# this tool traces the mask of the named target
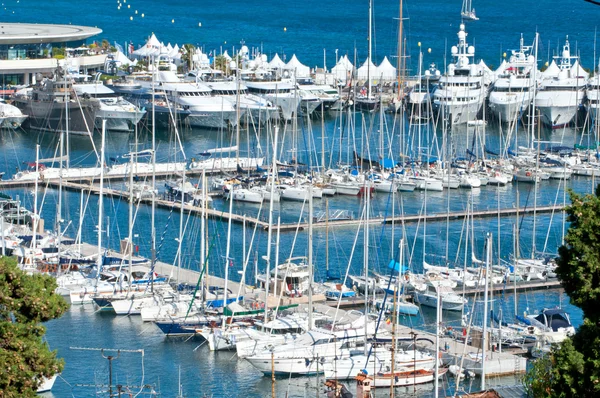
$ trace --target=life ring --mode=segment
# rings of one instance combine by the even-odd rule
[[[531,172],[527,171],[526,174],[527,177],[531,176]]]

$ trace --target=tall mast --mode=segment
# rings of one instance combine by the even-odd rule
[[[368,35],[368,49],[367,72],[368,88],[367,95],[368,100],[371,96],[371,84],[370,69],[372,53],[372,0],[369,0],[369,17],[368,30],[369,28]]]
[[[156,123],[155,116],[155,85],[157,69],[155,58],[153,56],[152,61],[153,65],[152,78],[152,129],[151,133],[152,137],[152,188],[151,215],[151,277],[151,291],[153,291],[154,285],[154,269],[156,261],[156,242],[155,219],[156,197],[155,193],[156,179],[156,132],[155,127]]]
[[[106,120],[102,118],[101,141],[101,150],[100,161],[101,167],[99,187],[98,212],[98,249],[97,268],[98,277],[99,279],[103,263],[102,248],[103,204],[104,182],[104,177],[105,147],[105,136]]]
[[[273,220],[273,211],[274,195],[277,171],[276,168],[277,154],[277,150],[279,127],[275,125],[274,132],[271,166],[271,181],[270,192],[269,213],[268,234],[266,262],[265,287],[265,323],[268,322],[268,306],[269,284],[270,275],[271,255]],[[277,279],[275,279],[274,284],[278,283]],[[275,263],[275,267],[279,266]]]
[[[398,100],[402,99],[403,95],[402,82],[404,70],[403,67],[403,14],[403,0],[400,0],[399,11],[399,33],[398,35],[397,74]]]

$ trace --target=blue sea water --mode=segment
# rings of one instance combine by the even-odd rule
[[[334,65],[336,54],[366,59],[368,1],[249,2],[240,0],[204,3],[123,0],[119,11],[117,1],[49,1],[5,0],[0,14],[5,22],[64,23],[97,26],[104,31],[97,39],[142,44],[153,31],[162,42],[193,43],[204,47],[206,52],[234,51],[243,39],[248,46],[260,48],[266,54],[297,55],[302,62],[312,67],[323,64],[324,49],[328,68]],[[54,388],[53,396],[94,396],[96,389],[77,384],[107,383],[107,363],[98,352],[73,350],[69,347],[92,347],[144,349],[143,364],[141,354],[125,353],[113,362],[116,384],[155,384],[165,397],[177,396],[180,375],[185,396],[236,396],[259,397],[270,395],[270,381],[231,353],[212,353],[197,340],[173,341],[164,338],[155,326],[143,324],[134,317],[115,317],[88,307],[72,307],[63,318],[48,323],[48,342],[66,361],[65,370]],[[469,41],[477,47],[477,58],[482,58],[490,65],[498,65],[506,51],[517,46],[521,32],[529,43],[537,30],[540,34],[540,59],[546,60],[568,36],[574,50],[581,54],[583,66],[592,68],[597,17],[600,8],[581,1],[522,2],[512,1],[474,3],[481,21],[468,24]],[[461,1],[404,2],[410,68],[415,71],[419,41],[424,49],[431,48],[424,61],[443,65],[448,48],[455,44]],[[531,185],[515,184],[505,187],[446,193],[413,193],[396,197],[395,210],[410,214],[465,210],[472,200],[476,209],[514,207],[518,188],[521,207],[533,207],[534,193]],[[409,243],[408,262],[418,270],[425,251],[430,261],[450,253],[459,264],[466,258],[459,238],[465,227],[462,219],[449,223],[411,224],[394,229],[395,240],[403,235]],[[35,144],[40,143],[43,157],[52,156],[56,148],[57,136],[20,131],[0,135],[0,169],[9,175],[35,158]],[[523,255],[530,255],[534,238],[536,250],[554,254],[563,234],[562,214],[537,216],[535,234],[531,215],[522,219],[521,246]],[[374,1],[374,57],[377,63],[386,56],[392,61],[397,52],[398,2]],[[363,241],[363,232],[354,228],[332,229],[329,234],[329,267],[343,274],[349,264],[353,273],[362,269],[364,245],[359,244],[350,261],[353,240]],[[476,251],[482,259],[484,235],[489,232],[501,242],[501,256],[507,259],[512,252],[514,219],[483,219],[474,221]],[[157,211],[157,235],[161,240],[159,259],[172,263],[178,246],[179,214],[164,209]],[[519,294],[519,313],[561,304],[570,312],[575,324],[581,324],[581,313],[558,291]],[[105,198],[106,240],[109,246],[117,249],[119,240],[127,235],[127,203]],[[217,131],[182,130],[182,142],[189,158],[232,137]],[[371,229],[371,267],[382,270],[390,259],[391,229],[376,226]],[[197,269],[199,253],[199,219],[185,217],[184,267]],[[211,270],[222,277],[227,233],[226,223],[209,221],[214,251]],[[277,380],[277,396],[315,396],[318,378]],[[64,194],[63,225],[69,236],[75,236],[81,214],[79,193]],[[327,153],[334,161],[347,155],[346,143],[340,146],[338,138],[341,127],[335,119],[326,120]],[[149,209],[141,206],[134,229],[141,254],[149,255]],[[72,164],[95,164],[90,140],[74,136],[71,141]],[[92,243],[97,240],[97,197],[90,197],[83,223],[83,240]],[[562,203],[564,187],[557,181],[542,183],[537,199],[538,205]],[[119,156],[131,148],[134,139],[122,134],[108,134],[107,158]],[[325,278],[325,232],[322,227],[315,232],[315,258],[317,279]],[[290,254],[294,233],[282,234],[280,259],[306,253],[306,235],[300,232],[295,252]],[[41,212],[49,229],[55,223],[57,191],[47,190]],[[359,218],[363,203],[359,198],[331,198],[329,209],[349,209]],[[172,132],[160,131],[158,157],[163,160],[174,160]],[[242,268],[242,229],[234,226],[233,279]],[[286,222],[294,222],[301,216],[298,204],[282,202],[274,211]],[[579,132],[568,130],[544,133],[546,139],[571,145],[582,138]],[[391,214],[391,200],[384,195],[375,195],[371,210],[374,215]],[[420,316],[403,320],[410,326],[432,328],[434,313],[426,310]],[[235,204],[234,212],[266,218],[267,209],[248,204]],[[579,192],[592,192],[592,179],[574,177],[567,186]],[[33,207],[32,191],[20,189],[9,193],[19,196],[29,208]],[[457,131],[453,137],[456,146],[464,149],[470,141],[468,133]],[[259,231],[254,248],[261,255],[266,252],[267,235]],[[242,134],[242,144],[256,154],[257,148],[253,132],[248,139]],[[496,303],[511,313],[514,298],[508,294]],[[499,145],[500,133],[491,129],[488,138],[490,145]],[[320,122],[311,126],[319,151]],[[149,146],[149,133],[146,129],[140,133],[141,146]],[[376,149],[377,126],[368,136]],[[324,201],[315,201],[315,211],[325,210]],[[93,140],[97,148],[101,142],[98,133]],[[451,316],[446,320],[455,324],[460,320]],[[304,132],[310,131],[308,124],[300,124]],[[248,245],[253,231],[246,231]],[[265,134],[259,133],[265,149]],[[226,207],[217,199],[215,207]],[[306,150],[306,141],[298,146]],[[430,394],[429,386],[421,394]],[[253,281],[251,269],[246,274]],[[502,383],[518,382],[515,378]]]

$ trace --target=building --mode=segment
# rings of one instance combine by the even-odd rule
[[[85,45],[88,38],[99,35],[103,30],[97,28],[71,25],[4,23],[0,23],[0,94],[10,94],[12,86],[34,84],[36,79],[36,74],[52,74],[59,66],[87,73],[103,68],[107,54],[89,55],[85,52],[77,51],[75,56],[64,58],[62,54],[64,50],[60,51],[61,55],[57,55],[57,49],[80,48]]]

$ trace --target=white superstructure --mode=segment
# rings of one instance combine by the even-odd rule
[[[486,95],[486,70],[482,65],[473,63],[475,52],[474,46],[467,46],[465,25],[461,23],[458,35],[458,45],[451,48],[451,52],[455,62],[448,65],[446,73],[440,78],[438,87],[433,94],[433,102],[434,110],[453,125],[466,123],[476,118],[483,105]]]
[[[536,82],[536,69],[537,67],[535,58],[531,53],[533,46],[525,46],[521,36],[519,50],[512,50],[512,54],[506,66],[495,82],[489,97],[489,107],[492,114],[496,119],[503,123],[512,122],[524,112],[527,110],[534,96],[534,89]]]
[[[561,56],[555,56],[553,61],[549,67],[542,74],[542,79],[541,88],[536,95],[536,106],[540,110],[542,122],[553,128],[558,128],[567,125],[572,121],[583,102],[587,82],[589,74],[579,65],[579,56],[571,56],[570,46],[567,38]]]

